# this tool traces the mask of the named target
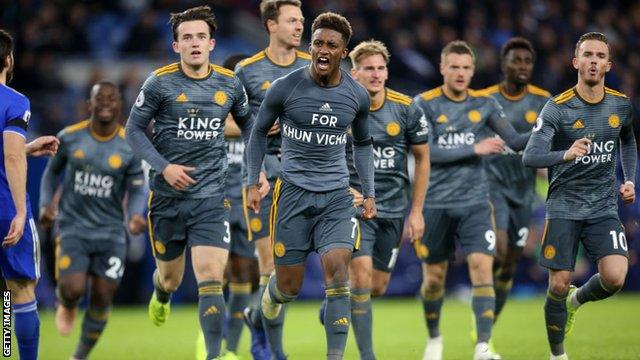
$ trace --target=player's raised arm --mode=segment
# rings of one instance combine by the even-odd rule
[[[486,124],[505,141],[510,148],[516,151],[519,151],[524,149],[530,137],[531,133],[528,132],[523,134],[518,133],[507,119],[503,110],[499,103],[493,98],[491,98],[493,108]]]
[[[583,151],[582,155],[586,154],[588,142],[590,142],[586,139],[579,139],[568,151],[562,150],[551,151],[551,144],[554,136],[557,130],[557,123],[562,115],[561,111],[551,99],[544,107],[540,115],[537,119],[530,138],[523,154],[523,161],[524,165],[529,167],[544,168],[559,164],[567,160],[572,160],[565,157],[565,153],[570,154]],[[575,144],[581,141],[579,144]]]

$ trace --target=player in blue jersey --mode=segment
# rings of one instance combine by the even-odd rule
[[[12,79],[13,61],[13,40],[9,33],[0,29],[0,115],[0,127],[2,131],[0,147],[0,236],[2,243],[0,250],[0,269],[10,291],[14,317],[13,322],[21,359],[38,359],[39,321],[35,296],[35,286],[40,275],[39,266],[40,251],[38,238],[26,191],[26,183],[27,171],[26,154],[37,155],[52,155],[57,151],[58,141],[53,137],[40,138],[29,144],[25,143],[27,125],[31,114],[29,100],[23,95],[5,85]]]

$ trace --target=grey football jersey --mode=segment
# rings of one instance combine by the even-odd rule
[[[273,81],[288,74],[293,71],[310,64],[311,58],[309,54],[301,51],[296,51],[296,58],[289,64],[279,64],[269,58],[265,50],[263,50],[249,58],[245,59],[237,64],[235,69],[235,73],[242,83],[247,93],[252,112],[256,116],[267,91],[270,87]],[[281,143],[280,135],[269,136],[267,153],[278,153],[280,149]]]
[[[338,85],[330,87],[321,87],[312,80],[308,66],[295,71],[273,83],[262,104],[252,132],[249,153],[249,184],[257,183],[260,165],[264,149],[260,149],[262,139],[275,119],[279,117],[282,139],[282,177],[285,181],[309,191],[322,192],[349,187],[349,173],[346,162],[345,147],[347,143],[347,129],[351,126],[356,141],[361,142],[370,139],[367,122],[370,103],[369,96],[365,89],[346,72],[341,70],[341,81]],[[373,186],[370,194],[364,194],[373,197]]]
[[[449,208],[470,206],[487,202],[489,198],[487,179],[482,159],[474,153],[474,145],[479,137],[485,134],[490,129],[501,135],[509,145],[518,150],[523,149],[529,136],[518,134],[508,122],[501,107],[494,98],[473,90],[468,90],[467,97],[461,101],[455,101],[447,98],[441,87],[425,92],[415,98],[417,103],[423,111],[431,128],[430,144],[431,160],[431,172],[429,189],[425,202],[425,208]]]
[[[632,126],[632,107],[629,99],[623,94],[611,89],[605,88],[605,96],[599,103],[591,103],[581,98],[573,87],[548,101],[540,114],[524,156],[525,163],[533,164],[527,156],[540,154],[545,157],[555,157],[554,165],[549,167],[549,187],[546,205],[546,218],[551,219],[556,218],[578,220],[595,218],[609,215],[617,216],[618,188],[615,172],[618,153],[622,147],[624,157],[626,147],[631,156],[624,159],[625,178],[634,182],[635,170],[636,152]],[[572,161],[563,161],[563,154],[577,140],[584,137],[591,139],[592,143],[587,154]]]
[[[532,202],[534,197],[535,170],[524,166],[522,162],[522,154],[506,147],[504,153],[497,155],[492,155],[485,157],[485,164],[490,187],[490,191],[502,192],[511,202],[522,205]],[[510,96],[501,89],[499,84],[481,90],[481,93],[494,97],[501,105],[508,121],[520,133],[530,132],[542,108],[551,95],[547,91],[532,85],[527,85],[522,95],[515,97]]]
[[[368,120],[370,133],[373,139],[373,147],[375,175],[376,205],[379,218],[400,218],[404,216],[407,209],[409,188],[410,183],[407,163],[408,153],[412,145],[427,143],[429,134],[427,121],[422,112],[410,97],[387,88],[384,102],[379,109],[370,109]],[[353,154],[347,150],[347,156],[350,174],[350,185],[361,192],[361,184],[353,163]]]
[[[195,167],[194,171],[189,174],[197,183],[188,187],[182,192],[172,188],[155,168],[150,175],[150,186],[155,195],[170,197],[195,198],[204,198],[217,195],[224,191],[227,164],[226,143],[224,137],[225,118],[230,113],[236,118],[241,118],[250,113],[247,96],[241,83],[231,70],[211,64],[208,75],[201,79],[194,79],[185,75],[177,62],[154,71],[146,80],[131,112],[129,121],[141,123],[149,119],[154,118],[152,143],[159,154],[170,163]]]
[[[59,221],[61,226],[77,226],[81,229],[90,229],[94,231],[119,233],[123,232],[123,200],[128,186],[144,187],[144,178],[141,166],[141,160],[124,140],[124,129],[120,127],[112,136],[103,138],[92,132],[89,126],[89,119],[63,129],[57,136],[60,140],[60,146],[56,155],[48,163],[43,180],[40,203],[41,206],[50,204],[56,187],[44,183],[49,176],[54,180],[64,170],[63,190],[59,205]],[[125,242],[124,238],[117,236],[112,240]]]

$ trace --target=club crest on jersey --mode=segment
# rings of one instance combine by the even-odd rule
[[[187,102],[188,100],[188,99],[184,93],[185,92],[183,92],[179,94],[176,99],[177,102]]]
[[[78,159],[83,159],[85,156],[84,151],[81,149],[77,149],[73,154],[73,158]]]
[[[108,163],[111,168],[116,169],[120,168],[122,164],[122,159],[120,155],[118,154],[112,154],[108,159]]]
[[[270,88],[271,84],[269,81],[264,81],[264,82],[261,86],[261,90],[265,91]]]
[[[222,91],[217,91],[214,96],[213,98],[215,103],[220,106],[222,106],[227,102],[227,98],[228,98],[226,93]]]
[[[437,117],[436,122],[440,124],[447,123],[448,121],[448,119],[446,115],[442,114],[441,115]]]
[[[398,122],[392,121],[387,124],[386,129],[387,134],[391,136],[396,136],[400,134],[401,128]]]
[[[572,126],[572,128],[577,130],[578,129],[583,129],[585,127],[583,121],[581,119],[577,119]]]
[[[611,114],[608,120],[609,125],[613,128],[617,128],[620,124],[620,121],[619,117],[615,114]]]
[[[473,123],[477,123],[481,121],[482,117],[481,113],[477,110],[473,110],[468,113],[468,119]]]
[[[145,91],[141,90],[137,97],[135,101],[135,105],[136,107],[140,107],[144,104],[145,98],[144,92]]]
[[[533,124],[536,122],[537,116],[538,115],[537,112],[533,111],[530,110],[525,113],[525,119],[529,124]]]

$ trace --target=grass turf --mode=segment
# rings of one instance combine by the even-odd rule
[[[91,359],[194,359],[196,334],[199,326],[195,306],[174,306],[167,324],[157,329],[148,319],[145,307],[119,307],[114,310],[102,338],[92,353]],[[638,332],[640,321],[640,295],[623,295],[597,303],[589,303],[579,310],[574,332],[564,345],[571,359],[640,359],[640,344]],[[420,301],[413,299],[382,299],[374,301],[374,345],[378,359],[420,359],[425,345],[426,333]],[[497,349],[505,359],[549,359],[543,311],[544,298],[509,301],[494,331],[494,339]],[[285,325],[285,347],[290,359],[323,359],[325,352],[324,328],[318,322],[318,302],[296,302],[289,308]],[[441,331],[445,340],[444,359],[472,359],[472,347],[469,335],[471,320],[469,305],[448,297],[443,308]],[[62,338],[55,329],[53,311],[42,311],[41,318],[40,359],[68,359],[74,350],[78,338],[82,314],[78,314],[74,331],[70,337]],[[344,359],[358,359],[357,348],[351,331]],[[248,351],[249,333],[244,330],[239,353],[242,359],[251,359]],[[13,345],[13,358],[18,358],[17,346]]]

